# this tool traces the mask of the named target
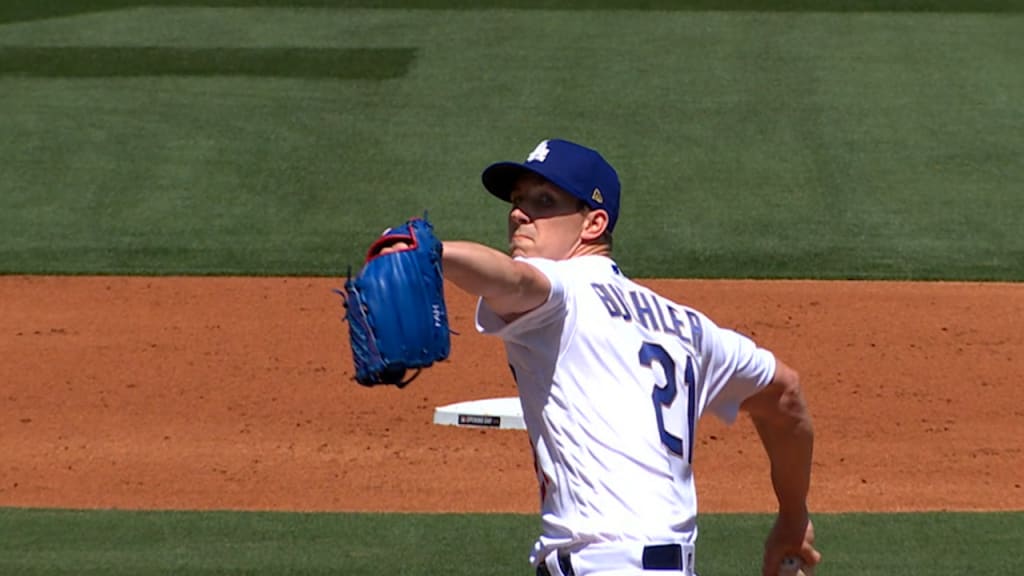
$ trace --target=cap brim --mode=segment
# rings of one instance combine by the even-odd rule
[[[510,201],[510,196],[516,182],[522,174],[534,171],[522,164],[514,162],[500,162],[491,165],[484,170],[481,177],[485,188],[493,195],[505,201]]]
[[[485,187],[491,194],[507,202],[511,201],[511,194],[519,178],[525,173],[535,174],[550,182],[571,196],[578,198],[591,207],[605,209],[601,206],[595,206],[583,195],[573,189],[556,173],[549,174],[544,170],[549,166],[543,163],[523,164],[512,162],[498,162],[486,168],[482,174],[482,180]]]

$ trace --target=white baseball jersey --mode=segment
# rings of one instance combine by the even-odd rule
[[[599,542],[694,543],[696,539],[696,495],[691,470],[695,424],[707,409],[729,423],[735,419],[742,401],[772,381],[776,358],[739,333],[718,327],[702,313],[673,302],[624,277],[611,259],[603,256],[584,256],[562,261],[520,257],[550,278],[551,292],[545,304],[507,324],[480,300],[476,318],[478,331],[502,337],[518,388],[528,433],[534,449],[541,496],[542,533],[530,558],[534,565],[555,549]]]

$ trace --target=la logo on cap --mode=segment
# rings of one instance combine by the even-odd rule
[[[526,162],[544,162],[546,159],[550,151],[548,147],[548,140],[544,140],[538,144],[536,148],[528,155]]]
[[[601,192],[598,188],[595,188],[592,193],[592,198],[595,202],[599,203],[603,203],[603,196]]]

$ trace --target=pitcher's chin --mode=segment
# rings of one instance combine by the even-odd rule
[[[519,256],[528,256],[528,247],[531,242],[530,239],[523,236],[514,236],[509,243],[509,254],[514,257]]]

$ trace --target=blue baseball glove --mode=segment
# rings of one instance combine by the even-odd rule
[[[345,284],[345,304],[351,348],[358,382],[365,386],[385,384],[403,387],[413,380],[422,369],[447,358],[450,352],[449,326],[443,290],[442,263],[442,243],[433,233],[433,227],[424,217],[410,220],[400,226],[386,230],[369,248],[364,267],[355,278],[349,277]],[[382,249],[403,242],[409,246],[383,255]],[[409,369],[416,369],[416,373],[406,381],[405,376]]]

